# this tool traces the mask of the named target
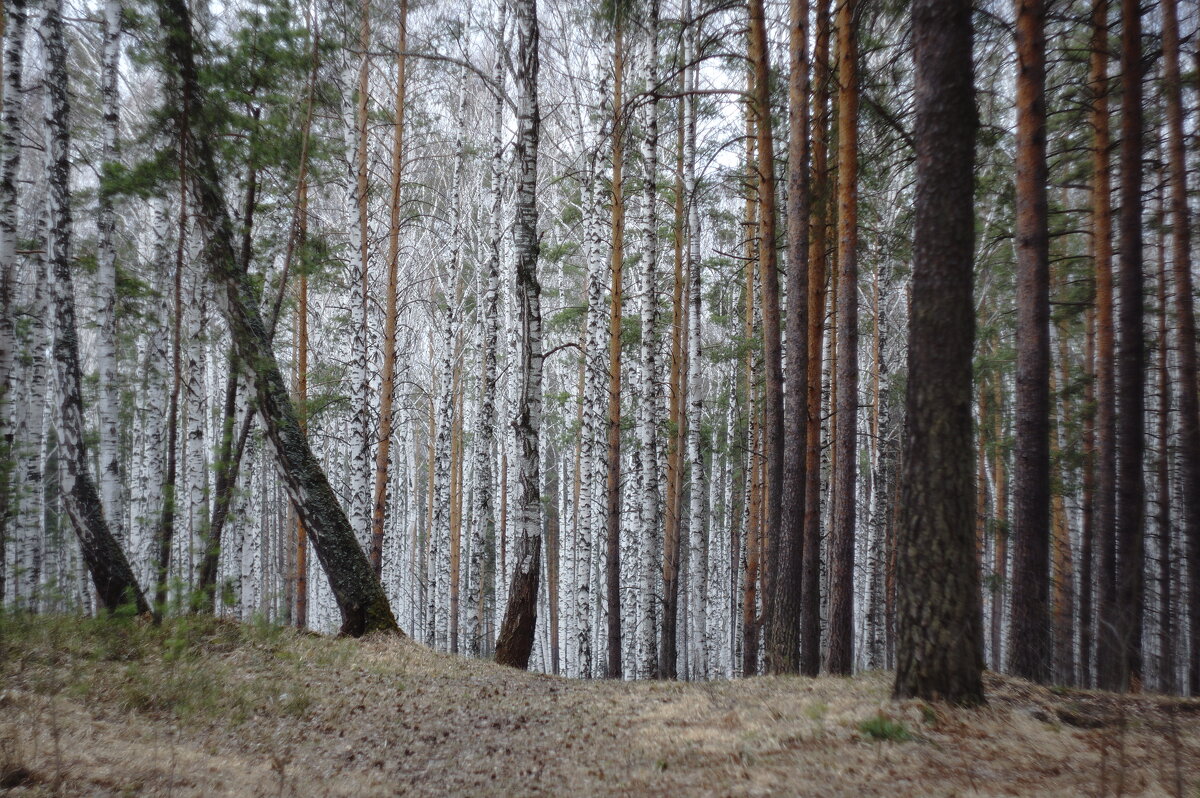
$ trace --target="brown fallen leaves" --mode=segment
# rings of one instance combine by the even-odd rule
[[[711,683],[629,683],[569,681],[433,653],[405,639],[336,640],[259,627],[191,619],[153,629],[136,622],[0,617],[0,792],[15,795],[501,795],[1177,795],[1194,796],[1200,787],[1200,702],[1152,696],[1121,697],[1090,691],[1052,690],[997,676],[988,677],[989,706],[975,711],[889,700],[890,675],[869,672],[850,679],[774,677]]]

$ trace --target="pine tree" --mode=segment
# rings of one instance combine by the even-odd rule
[[[1018,135],[1017,140],[1017,338],[1016,447],[1013,492],[1014,498],[1013,538],[1014,544],[1012,628],[1010,638],[1009,667],[1014,674],[1040,682],[1050,679],[1049,553],[1050,535],[1049,379],[1050,375],[1049,303],[1049,251],[1046,148],[1045,46],[1045,4],[1040,0],[1019,0],[1017,10],[1018,65],[1017,74]]]
[[[916,0],[912,7],[916,112],[914,141],[917,149],[912,299],[910,309],[907,408],[897,545],[897,663],[894,695],[977,705],[984,700],[981,676],[983,659],[978,567],[975,557],[973,527],[972,358],[974,337],[973,270],[973,176],[976,117],[961,110],[974,108],[971,5],[963,0]]]

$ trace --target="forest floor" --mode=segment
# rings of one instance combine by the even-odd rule
[[[15,795],[309,796],[440,795],[1137,795],[1200,796],[1200,702],[1145,695],[1121,698],[1100,692],[1041,688],[1022,681],[988,675],[988,707],[975,711],[889,700],[890,675],[874,672],[850,678],[769,677],[702,683],[576,681],[526,673],[430,651],[402,638],[330,639],[268,627],[191,619],[172,621],[159,630],[137,620],[88,620],[0,615],[0,792]]]

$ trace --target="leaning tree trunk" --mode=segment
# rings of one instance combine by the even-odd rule
[[[973,464],[972,365],[975,326],[973,294],[974,209],[973,204],[975,116],[962,110],[974,108],[970,0],[915,0],[912,7],[916,114],[916,175],[913,278],[910,311],[907,394],[907,417],[897,546],[898,636],[895,695],[976,705],[984,700],[982,683],[983,651],[978,564],[975,553]]]
[[[540,119],[537,88],[539,39],[536,0],[517,0],[514,4],[518,41],[516,82],[519,90],[515,159],[518,167],[514,240],[516,255],[516,286],[521,334],[519,361],[519,393],[513,425],[517,444],[519,493],[516,499],[514,517],[516,525],[515,562],[507,607],[496,645],[496,663],[526,669],[534,641],[541,556],[541,499],[539,481],[539,444],[543,359],[541,343],[540,287],[537,276],[538,245],[537,230],[537,164]]]
[[[243,272],[232,246],[233,227],[223,196],[212,142],[214,138],[205,114],[206,96],[196,72],[189,10],[184,0],[159,0],[158,11],[167,56],[190,107],[185,126],[191,142],[191,178],[197,214],[208,235],[205,257],[243,369],[255,388],[258,412],[264,423],[287,492],[323,566],[342,615],[342,634],[356,636],[375,631],[399,631],[381,584],[374,575],[342,508],[305,436],[272,349],[268,330],[259,312],[257,291]]]
[[[68,80],[61,14],[61,0],[50,0],[46,7],[42,27],[47,59],[45,137],[49,224],[47,230],[46,252],[51,267],[55,332],[53,350],[61,409],[58,431],[61,463],[61,496],[79,541],[81,552],[91,574],[101,605],[111,611],[124,604],[132,604],[140,614],[150,611],[123,551],[111,532],[104,515],[101,500],[92,478],[86,444],[71,264],[71,219],[69,185]]]

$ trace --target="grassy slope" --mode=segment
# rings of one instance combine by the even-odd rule
[[[990,707],[974,712],[889,700],[887,674],[866,674],[850,679],[763,678],[702,684],[581,682],[534,675],[435,653],[402,639],[332,640],[275,629],[193,619],[174,621],[157,631],[139,621],[0,617],[0,790],[16,795],[234,795],[544,794],[731,795],[1179,794],[1200,797],[1200,703],[1075,691],[1052,691],[996,676],[988,679]]]

